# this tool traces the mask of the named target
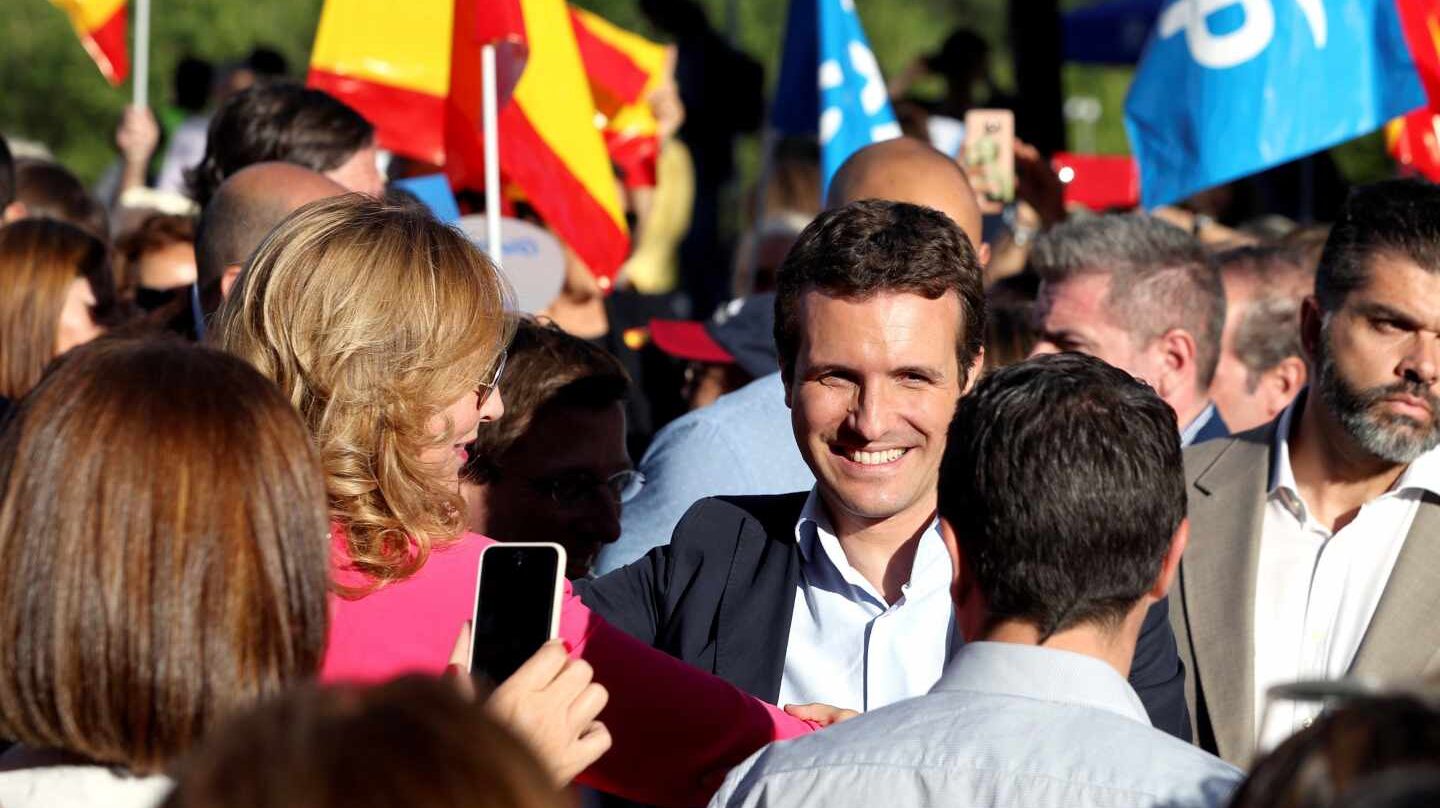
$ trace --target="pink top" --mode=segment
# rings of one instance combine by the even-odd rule
[[[608,705],[600,717],[612,734],[614,747],[579,779],[583,783],[645,803],[664,806],[704,805],[730,769],[766,743],[808,733],[816,727],[746,694],[722,680],[642,644],[593,615],[566,583],[559,631],[573,657],[586,659],[610,694]],[[415,576],[354,601],[332,596],[329,643],[321,674],[323,681],[379,681],[410,673],[442,674],[448,664],[459,630],[472,613],[479,554],[493,540],[468,532],[457,541],[434,552]],[[363,576],[349,566],[342,532],[332,533],[338,583],[353,586],[363,582]]]

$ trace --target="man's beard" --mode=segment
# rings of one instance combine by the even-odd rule
[[[1403,381],[1366,389],[1357,389],[1341,376],[1331,355],[1329,326],[1327,322],[1321,334],[1316,357],[1318,390],[1321,398],[1351,437],[1366,451],[1379,459],[1396,464],[1409,464],[1422,454],[1440,444],[1440,400],[1423,383]],[[1392,414],[1381,409],[1381,400],[1398,395],[1408,395],[1424,400],[1430,408],[1430,419],[1423,423],[1408,416]]]

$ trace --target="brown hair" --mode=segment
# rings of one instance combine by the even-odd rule
[[[138,226],[119,238],[116,243],[116,281],[121,299],[132,300],[140,283],[140,266],[145,256],[176,244],[194,244],[196,235],[195,218],[188,216],[156,213],[146,217]]]
[[[28,216],[39,218],[50,218],[70,223],[103,240],[109,239],[109,221],[105,208],[90,195],[77,177],[59,164],[45,160],[21,159],[15,163],[15,201],[25,204]]]
[[[181,766],[177,786],[161,808],[378,808],[401,805],[413,808],[562,808],[571,802],[549,780],[529,750],[486,714],[483,704],[463,698],[450,682],[426,677],[409,677],[376,688],[302,688],[228,725]]]
[[[0,441],[0,736],[39,748],[54,748],[139,773],[155,773],[197,740],[218,717],[279,691],[284,685],[317,672],[327,629],[328,546],[323,477],[303,427],[283,398],[257,372],[232,357],[180,342],[101,339],[72,352],[23,400]]]
[[[112,324],[118,313],[106,247],[100,240],[68,223],[45,219],[25,219],[0,227],[0,332],[0,397],[17,398],[26,393],[39,379],[46,365],[55,357],[57,328],[71,282],[77,277],[86,278],[96,301],[91,317],[99,324]]]
[[[927,207],[891,201],[863,200],[824,212],[806,227],[782,264],[777,277],[775,335],[781,369],[788,385],[801,341],[799,316],[801,296],[812,290],[840,298],[862,300],[883,293],[911,293],[933,300],[952,292],[961,305],[961,325],[956,347],[962,385],[986,335],[986,312],[981,268],[968,238],[947,215]]]
[[[1354,783],[1384,771],[1410,767],[1440,765],[1440,713],[1412,696],[1387,696],[1361,698],[1317,719],[1314,724],[1294,735],[1255,765],[1230,802],[1230,808],[1319,808],[1330,805]]]
[[[517,316],[515,335],[508,350],[508,361],[502,381],[505,412],[501,418],[481,428],[475,441],[468,445],[469,459],[462,470],[462,479],[478,484],[492,481],[501,471],[503,457],[528,430],[539,412],[549,406],[567,406],[599,410],[626,399],[630,380],[617,359],[600,347],[565,332],[552,323],[541,323],[529,317]]]
[[[313,202],[297,210],[262,241],[218,314],[214,335],[221,348],[250,362],[276,384],[302,416],[318,448],[326,473],[332,519],[345,529],[350,565],[368,577],[370,585],[350,596],[411,576],[424,564],[433,545],[458,538],[464,527],[464,505],[453,477],[448,480],[422,460],[423,451],[438,440],[429,430],[430,420],[480,382],[493,368],[508,337],[504,284],[491,262],[459,232],[422,211],[397,207],[356,193]]]

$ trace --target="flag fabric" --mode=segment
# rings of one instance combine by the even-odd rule
[[[1440,3],[1435,0],[1398,0],[1402,24],[1429,100],[1429,105],[1390,122],[1386,127],[1387,150],[1402,168],[1417,173],[1434,182],[1440,182],[1440,113],[1440,52]]]
[[[307,82],[349,103],[376,125],[379,144],[395,152],[442,166],[455,188],[483,188],[484,172],[481,121],[481,45],[497,45],[501,95],[499,129],[502,178],[523,194],[545,223],[582,258],[607,290],[629,250],[629,238],[606,146],[595,123],[595,105],[582,63],[570,13],[563,0],[419,0],[399,5],[387,0],[326,0]]]
[[[598,111],[605,121],[602,133],[612,160],[621,171],[622,180],[628,188],[655,186],[659,141],[659,124],[649,102],[650,97],[668,78],[671,57],[669,48],[616,26],[594,13],[571,7],[571,14],[580,54]]]
[[[388,0],[326,0],[320,16],[306,84],[330,93],[356,109],[376,127],[378,145],[397,154],[438,165],[445,164],[444,120],[446,100],[449,94],[452,28],[455,0],[413,0],[401,5]]]
[[[852,0],[792,0],[789,10],[780,78],[771,114],[771,126],[782,135],[818,134],[822,152],[822,183],[827,190],[833,174],[851,154],[869,144],[901,136],[901,131],[890,104],[887,88]]]
[[[583,65],[570,12],[563,0],[481,0],[478,16],[501,14],[508,4],[522,23],[528,58],[510,101],[500,112],[501,168],[508,180],[516,184],[547,225],[583,260],[607,292],[629,251],[629,235],[611,162],[595,120],[597,111]]]
[[[1140,167],[1142,203],[1147,207],[1177,202],[1195,193],[1338,144],[1380,128],[1385,122],[1426,104],[1426,94],[1402,26],[1397,0],[1235,0],[1226,4],[1202,0],[1176,0],[1164,8],[1125,102],[1126,126]]]
[[[66,12],[84,48],[109,83],[118,87],[127,78],[129,71],[127,39],[127,0],[52,0],[53,4]]]
[[[1431,109],[1427,108],[1412,112],[1402,118],[1396,119],[1387,124],[1385,132],[1388,152],[1402,168],[1419,174],[1432,182],[1440,182],[1440,116]]]

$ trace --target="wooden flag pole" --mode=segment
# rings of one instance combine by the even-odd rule
[[[134,47],[134,67],[132,75],[132,105],[142,109],[148,106],[148,82],[150,23],[150,0],[136,0]]]
[[[496,48],[492,43],[482,46],[482,115],[484,152],[487,241],[487,252],[498,269],[502,264],[501,213],[499,168],[498,117],[498,86]]]

